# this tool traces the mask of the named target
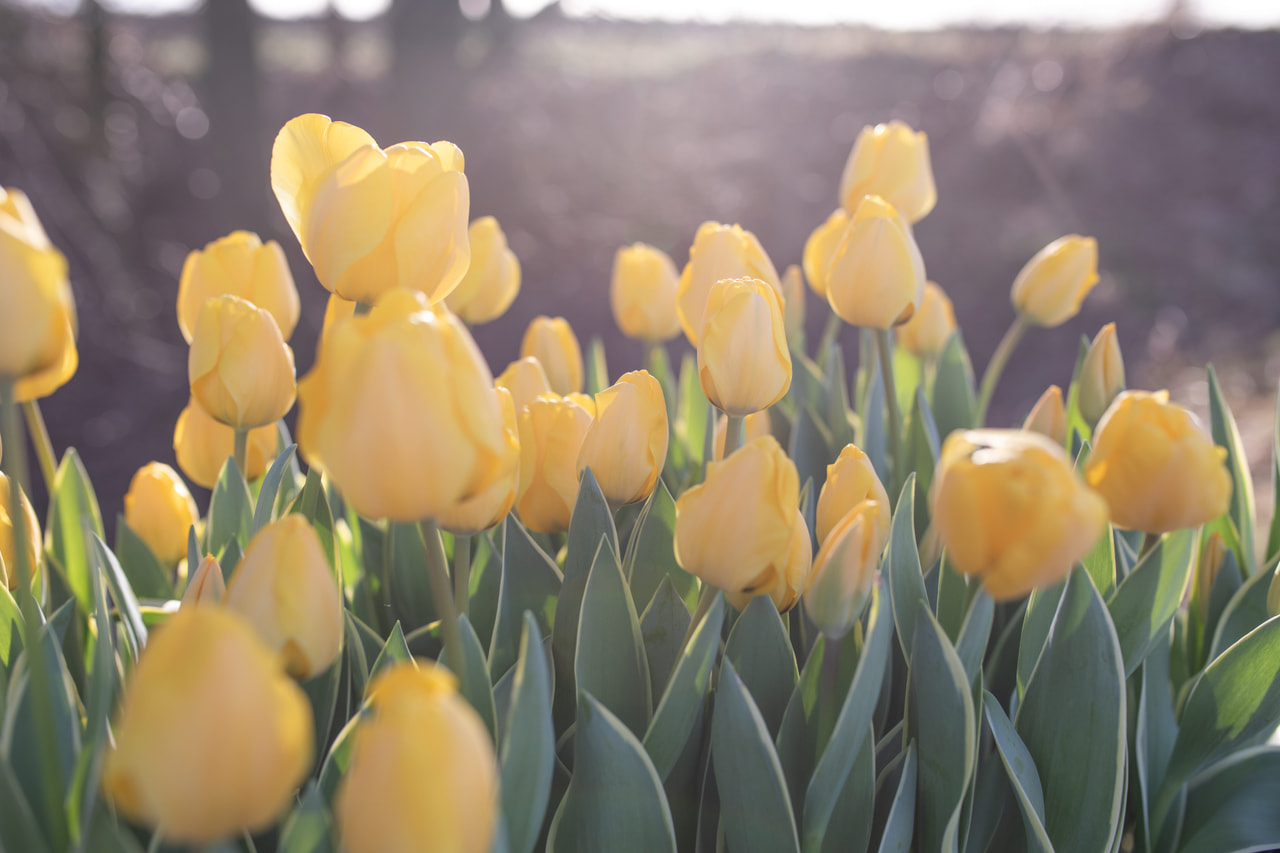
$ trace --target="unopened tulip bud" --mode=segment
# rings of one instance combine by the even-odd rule
[[[923,299],[918,309],[911,319],[896,330],[896,341],[904,350],[924,359],[937,359],[956,330],[956,322],[952,302],[943,290],[933,282],[928,282],[925,287]]]
[[[791,385],[792,363],[786,339],[781,300],[777,290],[759,279],[723,279],[710,289],[698,341],[697,360],[700,384],[708,400],[726,414],[741,416],[765,409],[782,399]]]
[[[264,244],[256,233],[236,231],[189,254],[182,270],[177,300],[178,324],[186,341],[191,344],[200,309],[207,299],[226,294],[238,296],[269,312],[275,320],[285,341],[291,338],[299,317],[300,305],[298,293],[283,250],[274,240]]]
[[[799,266],[792,264],[787,267],[781,279],[784,308],[784,323],[787,339],[794,346],[803,339],[806,314],[806,296],[803,275]]]
[[[9,590],[15,589],[19,584],[18,553],[15,546],[14,525],[16,516],[24,526],[26,567],[32,578],[37,576],[39,565],[40,530],[34,510],[25,493],[21,493],[21,510],[13,512],[11,501],[11,486],[7,476],[0,473],[0,582]]]
[[[226,595],[226,586],[222,570],[217,560],[211,555],[206,555],[189,579],[181,601],[180,609],[219,604]]]
[[[1227,450],[1216,446],[1191,412],[1169,401],[1168,392],[1124,391],[1115,399],[1093,433],[1093,447],[1085,467],[1085,478],[1109,503],[1112,523],[1123,528],[1158,533],[1196,527],[1226,513],[1232,495],[1232,480],[1226,465]]]
[[[926,133],[914,131],[904,123],[895,120],[888,123],[864,128],[859,135],[848,158],[841,181],[840,193],[843,204],[850,210],[855,209],[860,199],[867,195],[881,196],[899,209],[908,221],[914,223],[924,218],[936,205],[936,192]]]
[[[579,490],[578,461],[592,415],[579,404],[567,398],[545,395],[531,402],[518,416],[520,453],[520,482],[516,504],[522,522],[532,531],[546,533],[567,531]]]
[[[1078,314],[1083,301],[1098,280],[1097,266],[1098,254],[1096,241],[1091,237],[1068,235],[1053,242],[1038,252],[1020,271],[1013,284],[1011,294],[1012,304],[1023,321],[1043,327],[1056,327]]]
[[[553,393],[546,372],[538,359],[531,356],[513,361],[495,380],[495,385],[505,389],[510,393],[517,415],[525,409],[529,403],[541,395]]]
[[[178,465],[189,480],[206,489],[214,487],[224,465],[234,452],[234,429],[213,419],[193,398],[180,415],[175,426],[173,444]],[[276,424],[270,424],[249,430],[244,477],[251,482],[262,476],[277,454],[278,438]]]
[[[804,594],[806,612],[822,632],[831,639],[838,639],[845,635],[859,617],[871,595],[887,535],[879,529],[880,511],[875,501],[864,501],[851,510],[830,532],[824,541],[814,562],[809,585]]]
[[[513,251],[509,248],[506,237],[496,219],[490,215],[473,221],[468,230],[470,249],[470,265],[456,288],[445,299],[446,306],[468,325],[479,325],[497,319],[507,311],[519,292],[521,280],[521,267]]]
[[[215,420],[237,429],[249,429],[272,423],[283,417],[293,405],[297,393],[293,354],[270,313],[236,296],[224,295],[207,300],[200,309],[188,360],[188,372],[193,397]]]
[[[825,481],[818,498],[815,514],[815,530],[818,543],[822,546],[830,533],[847,514],[867,500],[875,503],[875,519],[878,534],[884,537],[888,535],[890,525],[889,498],[867,454],[852,443],[842,449],[836,461],[827,466]]]
[[[552,391],[560,395],[581,391],[583,383],[583,362],[580,346],[567,320],[561,317],[554,318],[539,316],[532,321],[526,331],[522,341],[520,354],[522,358],[536,357],[546,372]]]
[[[888,329],[906,322],[916,313],[923,298],[926,277],[923,260],[909,225],[892,205],[877,196],[866,196],[857,206],[826,271],[826,296],[834,312],[847,323],[867,328]]]
[[[1109,323],[1102,328],[1087,351],[1081,366],[1077,398],[1080,414],[1091,427],[1096,425],[1117,395],[1125,390],[1125,369],[1116,333],[1115,323]]]
[[[505,518],[513,506],[518,488],[520,455],[517,417],[511,393],[499,385],[494,390],[502,410],[505,440],[505,446],[500,464],[500,473],[490,486],[439,515],[437,520],[440,527],[456,535],[473,535],[495,526]]]
[[[812,232],[805,244],[802,257],[803,270],[810,287],[817,294],[826,300],[828,271],[847,230],[852,215],[843,208],[837,208],[825,221]]]
[[[1052,385],[1042,395],[1024,421],[1022,428],[1046,436],[1058,445],[1066,445],[1068,425],[1062,391],[1058,385]]]
[[[742,611],[749,605],[752,598],[763,595],[769,596],[779,613],[785,613],[794,606],[810,582],[813,556],[809,530],[802,514],[797,510],[793,520],[790,537],[785,558],[780,564],[776,563],[751,585],[743,590],[726,592],[726,599],[735,609]]]
[[[185,484],[172,468],[162,463],[152,462],[137,471],[124,498],[124,515],[126,524],[143,540],[162,564],[171,567],[186,556],[189,530],[200,519],[197,507]]]
[[[578,472],[590,467],[608,503],[616,507],[644,500],[653,490],[664,466],[668,444],[668,421],[665,400],[661,386],[648,372],[642,370],[624,374],[614,385],[595,395],[595,416],[585,433],[578,460]]]
[[[671,259],[665,252],[643,243],[638,243],[617,250],[612,271],[610,294],[613,316],[620,330],[628,337],[652,343],[666,341],[680,332],[680,322],[677,310],[677,298],[679,275]]]
[[[690,343],[697,346],[704,323],[704,314],[710,292],[715,284],[721,280],[748,277],[762,280],[781,295],[781,284],[776,269],[754,234],[737,225],[729,226],[714,222],[704,222],[699,228],[691,247],[689,260],[683,270],[679,281],[677,306],[681,325]]]
[[[747,415],[744,419],[743,424],[744,435],[742,443],[746,443],[760,437],[772,434],[771,419],[767,409]],[[727,435],[728,417],[724,415],[718,415],[716,422],[716,430],[714,440],[714,459],[718,461],[723,459],[725,443]]]

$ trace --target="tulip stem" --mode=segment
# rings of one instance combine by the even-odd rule
[[[999,343],[983,375],[980,388],[976,417],[976,426],[985,426],[987,413],[996,386],[1014,350],[1026,332],[1027,326],[1019,315],[1012,323]]]
[[[234,428],[234,461],[242,475],[247,479],[247,451],[248,429]]]
[[[821,365],[825,365],[827,354],[833,346],[841,328],[842,320],[833,310],[828,318],[815,353],[815,360]]]
[[[57,467],[56,456],[47,427],[37,400],[32,400],[22,404],[25,417],[32,439],[45,484],[47,494],[52,499],[54,481]]]
[[[892,350],[888,330],[877,329],[875,333],[881,372],[885,391],[885,404],[887,415],[887,427],[893,476],[899,480],[903,479],[901,447],[902,439],[902,418],[898,402],[894,375]]]
[[[453,580],[455,605],[459,615],[469,615],[469,593],[472,545],[472,536],[464,534],[459,534],[454,536],[454,569]]]
[[[440,618],[444,647],[449,656],[449,667],[458,678],[460,694],[467,695],[465,655],[457,612],[454,606],[443,545],[438,527],[434,519],[426,519],[420,523],[425,547],[428,577],[433,598]]]
[[[735,451],[743,445],[745,437],[745,416],[727,415],[726,432],[722,458],[726,459]]]

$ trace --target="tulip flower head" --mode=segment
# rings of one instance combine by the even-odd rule
[[[499,524],[510,511],[514,503],[519,484],[520,460],[518,421],[511,393],[500,385],[493,388],[502,410],[505,442],[499,475],[487,488],[444,511],[437,519],[440,527],[456,535],[473,535]]]
[[[926,279],[923,260],[909,225],[892,205],[878,196],[866,196],[856,207],[827,266],[825,276],[825,292],[832,310],[846,323],[867,328],[888,329],[906,322],[916,313],[923,299]]]
[[[538,316],[529,325],[522,340],[520,354],[522,358],[535,357],[545,370],[552,392],[561,395],[582,391],[583,382],[583,362],[580,346],[567,320],[561,317]]]
[[[908,222],[914,223],[924,218],[936,204],[936,191],[926,133],[914,131],[906,124],[896,121],[865,127],[858,136],[848,158],[841,181],[840,194],[842,202],[848,210],[853,211],[864,196],[873,195],[882,197],[899,209]]]
[[[726,591],[725,596],[731,606],[740,611],[745,610],[752,598],[767,594],[780,614],[790,610],[797,602],[810,582],[813,557],[809,529],[798,509],[794,517],[785,557],[780,564],[775,564],[773,570],[764,575],[754,584],[740,591]]]
[[[511,362],[507,367],[495,380],[495,385],[508,391],[512,398],[517,415],[525,409],[529,403],[541,395],[553,393],[547,374],[539,360],[532,355]]]
[[[246,430],[274,423],[287,413],[295,401],[296,383],[293,352],[284,341],[279,328],[270,313],[237,296],[224,295],[206,300],[199,312],[188,360],[188,372],[193,399],[214,419],[233,428]]]
[[[870,598],[877,574],[881,555],[887,540],[887,532],[880,528],[881,509],[869,499],[857,505],[838,522],[825,539],[814,562],[809,584],[804,594],[805,610],[822,632],[831,639],[838,639],[846,634],[858,618]]]
[[[759,279],[745,278],[720,280],[710,290],[698,339],[697,360],[700,384],[708,401],[729,415],[742,416],[765,409],[782,399],[790,387],[792,376],[792,363],[786,339],[782,305],[778,291]]]
[[[219,563],[212,555],[206,555],[189,578],[181,602],[180,608],[192,608],[202,606],[212,606],[220,604],[226,595],[226,586],[223,573]]]
[[[668,444],[668,421],[665,400],[661,386],[648,372],[641,370],[625,374],[611,387],[595,395],[595,416],[587,429],[578,458],[578,472],[590,468],[610,506],[620,506],[645,500],[653,490],[665,463]]]
[[[704,314],[710,292],[716,283],[722,280],[749,277],[763,281],[781,296],[781,283],[775,267],[754,234],[737,225],[729,226],[714,222],[704,222],[696,233],[688,262],[682,272],[678,287],[677,308],[681,325],[690,343],[697,346],[704,323]]]
[[[171,467],[162,463],[151,462],[137,471],[124,498],[124,515],[126,524],[144,541],[162,564],[171,567],[186,556],[189,530],[200,519],[197,507],[184,482]]]
[[[6,475],[0,473],[0,583],[10,590],[17,588],[19,580],[14,528],[16,522],[25,526],[25,543],[26,565],[33,578],[38,575],[41,535],[35,512],[25,493],[21,493],[21,508],[16,512],[12,509],[10,481]]]
[[[896,341],[900,347],[922,359],[935,359],[940,356],[957,327],[952,302],[943,290],[933,282],[927,282],[921,303],[915,314],[896,330]]]
[[[1117,395],[1125,389],[1125,369],[1116,333],[1115,323],[1109,323],[1100,330],[1087,351],[1081,366],[1078,390],[1078,405],[1081,415],[1090,426],[1095,426]]]
[[[1067,235],[1051,243],[1039,251],[1019,272],[1012,287],[1011,300],[1020,318],[1030,324],[1046,327],[1056,327],[1078,314],[1084,299],[1098,281],[1097,265],[1098,257],[1097,244],[1095,238],[1076,235]]]
[[[815,531],[819,545],[825,543],[828,536],[847,514],[867,500],[874,503],[874,520],[878,536],[887,537],[890,526],[889,497],[867,454],[852,443],[842,449],[836,461],[827,466],[826,477],[819,496],[815,514]]]
[[[615,255],[611,278],[610,297],[612,311],[616,324],[626,337],[653,343],[659,343],[670,339],[680,332],[680,321],[677,309],[679,275],[670,257],[662,251],[641,242],[619,249]]]
[[[504,314],[517,296],[521,282],[521,269],[518,259],[508,245],[506,237],[495,217],[487,216],[473,221],[468,228],[468,238],[470,246],[470,264],[459,284],[445,299],[446,306],[468,325],[475,326],[495,320]]]
[[[1022,428],[1046,436],[1058,445],[1065,445],[1068,431],[1067,417],[1061,387],[1052,384],[1042,395],[1024,421]]]
[[[802,265],[805,277],[811,289],[823,299],[827,299],[827,282],[829,267],[842,242],[852,215],[843,208],[837,208],[824,222],[813,231],[807,239],[803,250]]]
[[[572,511],[577,499],[579,485],[578,462],[592,417],[589,411],[571,398],[544,395],[535,399],[518,415],[520,456],[520,481],[516,504],[522,523],[532,531],[545,533],[560,532],[568,529]]]
[[[226,294],[238,296],[269,312],[275,320],[285,341],[290,339],[298,321],[300,310],[299,296],[283,251],[275,240],[263,244],[257,234],[245,231],[236,231],[189,254],[183,266],[177,300],[178,323],[186,342],[191,343],[200,309],[207,299]]]
[[[180,414],[175,427],[173,445],[179,467],[189,480],[206,489],[213,489],[224,465],[234,452],[234,430],[211,416],[192,398]],[[262,476],[277,454],[278,438],[276,425],[273,423],[249,430],[244,477],[251,482]]]

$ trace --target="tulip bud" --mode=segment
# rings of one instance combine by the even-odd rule
[[[244,832],[255,832],[270,826],[293,803],[295,791],[311,767],[314,737],[312,711],[304,692],[282,673],[277,662],[242,618],[219,607],[181,608],[161,630],[154,633],[129,680],[113,731],[115,739],[106,756],[102,779],[104,794],[129,819],[162,829],[167,843],[202,846]]]
[[[848,158],[841,181],[840,193],[843,205],[852,212],[865,195],[876,195],[882,197],[899,209],[909,222],[914,223],[924,218],[936,205],[936,190],[931,164],[926,133],[914,131],[904,123],[895,120],[885,124],[865,127],[858,136]]]
[[[572,392],[582,391],[583,381],[583,360],[578,342],[567,320],[561,317],[553,318],[538,315],[530,324],[523,337],[520,354],[522,358],[536,357],[546,372],[552,391],[562,396]]]
[[[929,281],[925,287],[923,299],[918,309],[911,319],[896,330],[896,342],[905,350],[922,359],[937,359],[956,330],[956,321],[951,300],[939,286]]]
[[[690,257],[681,275],[678,287],[677,308],[681,325],[690,343],[697,346],[703,325],[705,308],[711,289],[719,280],[749,277],[761,280],[781,295],[781,285],[776,269],[754,234],[737,225],[729,226],[714,222],[705,222],[699,227],[690,251]]]
[[[779,613],[784,613],[794,606],[809,583],[813,558],[810,534],[802,514],[797,510],[794,517],[785,559],[779,568],[775,563],[775,568],[759,578],[757,583],[740,592],[726,592],[726,599],[735,609],[742,611],[749,605],[752,598],[762,595],[769,596]]]
[[[457,692],[452,673],[427,661],[398,663],[369,684],[369,712],[355,727],[350,763],[339,785],[333,806],[342,849],[350,853],[433,850],[455,853],[489,853],[498,812],[499,777],[492,741],[478,714]]]
[[[175,428],[173,444],[178,465],[189,480],[206,489],[213,489],[224,465],[234,452],[234,429],[213,419],[195,400],[191,399],[178,418]],[[249,483],[262,476],[277,454],[278,440],[276,424],[269,424],[249,431],[244,476]]]
[[[321,333],[322,338],[327,335],[330,329],[338,322],[354,315],[358,303],[344,299],[336,294],[330,294],[326,306]]]
[[[806,312],[806,296],[803,277],[799,266],[792,264],[787,267],[782,277],[782,288],[784,307],[784,324],[787,340],[794,346],[803,340]]]
[[[333,574],[318,536],[304,515],[289,514],[262,528],[251,540],[231,579],[226,598],[228,608],[241,614],[254,626],[267,645],[280,655],[288,672],[300,680],[312,678],[330,667],[340,652],[344,627],[342,603]]]
[[[1097,264],[1097,244],[1094,238],[1069,235],[1052,242],[1036,254],[1020,271],[1013,284],[1011,294],[1012,304],[1023,321],[1045,327],[1056,327],[1078,314],[1083,300],[1098,281]]]
[[[1023,423],[1023,429],[1046,436],[1058,445],[1065,445],[1068,429],[1066,412],[1060,387],[1052,384],[1041,396]]]
[[[680,332],[680,321],[677,309],[677,298],[679,275],[671,259],[665,252],[642,243],[618,249],[614,259],[610,292],[612,312],[616,323],[623,334],[631,338],[652,343],[664,342]]]
[[[197,507],[185,484],[171,466],[152,461],[137,471],[124,498],[124,515],[126,524],[143,540],[162,564],[171,567],[186,556],[189,530],[200,519]]]
[[[824,634],[834,640],[844,636],[859,617],[870,597],[887,537],[879,528],[880,510],[875,501],[863,501],[848,513],[831,531],[824,541],[814,562],[809,585],[804,594],[806,612]]]
[[[188,581],[181,602],[180,609],[214,605],[218,605],[226,595],[226,586],[221,568],[217,560],[211,555],[206,555]]]
[[[702,580],[729,593],[771,592],[793,562],[794,538],[799,498],[798,471],[775,439],[769,436],[749,442],[722,461],[709,463],[705,481],[685,491],[676,502],[674,549],[678,564]]]
[[[461,152],[451,143],[404,142],[384,150],[362,129],[313,113],[292,118],[281,130],[274,143],[271,162],[271,184],[282,211],[323,286],[346,299],[371,304],[389,290],[400,288],[423,292],[433,303],[442,300],[456,287],[468,268],[470,257],[468,238],[469,190]]]
[[[577,463],[579,475],[586,467],[591,469],[607,501],[616,507],[644,500],[651,493],[664,466],[668,444],[668,421],[665,400],[661,386],[648,372],[641,370],[625,374],[611,387],[595,395],[596,413],[585,434]]]
[[[805,276],[811,289],[822,298],[827,299],[827,284],[828,272],[832,261],[840,247],[852,216],[843,208],[837,208],[825,222],[814,230],[806,241],[803,251],[802,262]]]
[[[1212,589],[1226,557],[1230,550],[1219,532],[1215,530],[1209,536],[1199,555],[1190,596],[1190,609],[1198,620],[1202,630],[1207,621]],[[1211,641],[1211,636],[1205,641]]]
[[[520,482],[516,503],[521,520],[527,528],[536,532],[550,533],[567,530],[579,490],[578,461],[587,431],[592,421],[592,415],[579,404],[567,398],[545,395],[534,400],[518,415],[520,456]]]
[[[502,410],[505,442],[499,476],[487,488],[443,512],[437,519],[440,527],[456,535],[472,535],[488,529],[500,523],[510,511],[514,503],[519,482],[519,468],[520,456],[517,417],[511,393],[500,385],[493,389]]]
[[[490,486],[500,475],[506,442],[502,426],[502,415],[489,369],[464,325],[445,309],[432,310],[425,296],[411,291],[393,291],[384,296],[368,315],[354,316],[337,324],[321,342],[315,366],[299,385],[298,444],[307,461],[332,477],[350,506],[363,516],[411,523],[434,517]]]
[[[747,414],[743,422],[744,436],[742,443],[746,443],[760,437],[772,434],[771,419],[767,410]],[[724,415],[718,415],[716,422],[716,430],[714,438],[714,459],[718,461],[723,459],[725,443],[727,435],[728,417]]]
[[[25,549],[27,570],[33,579],[38,576],[39,564],[39,546],[41,539],[40,529],[32,506],[25,493],[21,493],[21,512],[15,513],[12,508],[11,497],[11,486],[7,476],[0,474],[0,582],[9,590],[17,589],[19,581],[19,574],[14,529],[15,515],[19,515],[25,528]]]
[[[470,247],[470,265],[455,290],[446,297],[444,304],[461,319],[472,326],[489,322],[503,315],[517,296],[521,281],[521,267],[514,253],[508,246],[506,237],[496,219],[490,215],[473,221],[467,230]]]
[[[1228,451],[1216,446],[1192,413],[1168,400],[1168,391],[1148,392],[1123,391],[1108,408],[1093,435],[1094,444],[1084,470],[1087,482],[1105,498],[1110,507],[1112,523],[1123,528],[1159,533],[1200,526],[1227,512],[1232,492],[1232,480],[1225,463]]]
[[[511,362],[508,366],[495,380],[495,385],[508,391],[512,398],[517,415],[525,409],[532,400],[544,394],[553,394],[546,372],[538,359],[531,356]]]
[[[178,324],[187,343],[191,344],[200,308],[207,299],[226,294],[238,296],[270,313],[275,320],[285,341],[291,337],[298,321],[300,310],[299,296],[284,253],[278,243],[270,241],[264,245],[257,234],[245,231],[236,231],[188,254],[181,274],[177,302]]]
[[[1091,427],[1095,426],[1116,396],[1125,389],[1125,373],[1122,355],[1118,342],[1115,323],[1109,323],[1100,330],[1087,351],[1082,363],[1079,379],[1077,403],[1081,415]]]
[[[867,196],[859,203],[828,266],[826,276],[826,294],[833,311],[846,323],[868,328],[887,329],[910,320],[919,307],[924,295],[925,275],[924,264],[910,227],[893,206],[877,196]]]
[[[781,299],[776,289],[757,279],[722,279],[709,292],[697,349],[697,360],[700,384],[708,400],[727,414],[741,416],[765,409],[782,399],[791,385],[792,363],[785,336]]]
[[[236,296],[224,295],[206,301],[200,311],[189,355],[188,370],[192,396],[215,420],[238,429],[248,429],[272,423],[283,417],[293,405],[296,392],[293,352],[285,342],[271,314]]]
[[[815,528],[819,545],[824,544],[829,534],[848,513],[866,501],[874,502],[877,535],[887,537],[890,525],[889,498],[868,456],[857,446],[848,443],[841,451],[836,461],[827,466],[825,480],[819,496],[815,514]]]
[[[1099,495],[1080,482],[1063,447],[1036,433],[1020,430],[969,430],[953,432],[942,448],[931,493],[932,518],[951,564],[961,573],[979,576],[988,593],[997,601],[1019,598],[1036,588],[1051,585],[1064,578],[1107,529],[1107,506]]]

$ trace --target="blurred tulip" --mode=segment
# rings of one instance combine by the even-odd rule
[[[327,335],[332,327],[340,321],[353,316],[358,303],[344,299],[336,294],[331,293],[328,298],[321,333],[321,338]]]
[[[348,853],[411,853],[428,850],[455,853],[489,853],[498,814],[499,776],[492,741],[478,714],[456,691],[456,679],[445,669],[427,661],[399,663],[373,680],[368,689],[370,709],[354,730],[350,763],[339,785],[333,808],[342,849]]]
[[[186,556],[189,530],[199,519],[199,513],[190,492],[176,472],[167,464],[151,462],[139,469],[132,478],[128,491],[124,498],[124,516],[126,524],[143,540],[162,564],[170,568]]]
[[[1095,426],[1117,395],[1125,390],[1125,372],[1123,360],[1116,333],[1115,323],[1109,323],[1100,330],[1087,351],[1082,363],[1079,379],[1077,404],[1081,415],[1091,427]]]
[[[506,312],[518,294],[521,282],[521,269],[518,259],[508,245],[506,237],[496,219],[490,215],[473,221],[467,230],[470,247],[470,265],[456,288],[445,299],[446,306],[466,323],[473,326],[496,320]]]
[[[1080,482],[1063,447],[1036,433],[1020,430],[969,430],[953,432],[943,445],[931,492],[932,518],[951,564],[961,573],[980,576],[986,591],[997,601],[1011,600],[1063,579],[1107,529],[1107,505],[1098,494]]]
[[[822,546],[830,533],[850,511],[868,500],[874,502],[876,513],[875,517],[877,534],[887,538],[890,525],[889,497],[868,456],[857,446],[849,444],[842,449],[835,462],[827,465],[825,481],[818,498],[815,515],[816,539]]]
[[[200,311],[188,359],[188,373],[193,397],[215,420],[237,429],[249,429],[273,423],[283,417],[293,405],[296,393],[294,357],[270,313],[236,296],[224,295],[206,300]]]
[[[206,245],[203,250],[194,250],[188,255],[181,274],[177,302],[178,323],[186,342],[191,343],[200,309],[207,299],[226,294],[238,296],[272,314],[285,340],[291,338],[299,317],[300,309],[299,296],[284,253],[277,242],[269,241],[264,245],[257,234],[245,231],[236,231]]]
[[[673,337],[680,332],[680,321],[677,309],[679,275],[671,259],[665,252],[643,243],[637,243],[620,249],[615,254],[612,272],[610,294],[612,313],[619,328],[627,337],[651,343],[660,343]]]
[[[386,294],[367,315],[355,316],[335,325],[321,343],[314,368],[300,383],[297,437],[303,457],[333,478],[349,505],[365,517],[411,523],[435,517],[489,487],[501,475],[506,439],[502,426],[502,414],[488,367],[463,323],[444,309],[433,310],[423,294],[400,290]]]
[[[219,605],[226,596],[226,586],[222,570],[217,560],[211,555],[206,555],[189,579],[181,601],[180,609],[204,606]]]
[[[1020,271],[1012,286],[1011,301],[1023,322],[1045,327],[1056,327],[1078,314],[1083,300],[1098,281],[1097,264],[1098,257],[1097,244],[1094,238],[1069,235],[1052,242],[1036,254]]]
[[[645,500],[654,488],[664,466],[668,447],[668,421],[665,400],[661,386],[648,372],[642,370],[626,373],[614,385],[595,395],[595,415],[585,434],[577,462],[579,473],[589,466],[610,506],[616,507]]]
[[[312,678],[330,667],[340,652],[344,628],[342,603],[336,581],[318,536],[308,520],[302,515],[291,513],[265,526],[253,536],[233,574],[227,590],[226,603],[228,608],[241,614],[255,627],[267,646],[280,655],[288,672],[300,680]]]
[[[294,801],[295,791],[312,766],[314,734],[311,707],[303,691],[282,673],[277,662],[244,619],[219,607],[182,608],[152,637],[129,679],[114,728],[114,746],[108,748],[102,778],[103,792],[128,819],[161,829],[168,844],[202,845],[271,826]]]
[[[1052,385],[1042,395],[1024,421],[1022,428],[1046,436],[1058,445],[1065,445],[1068,431],[1067,416],[1060,386]]]
[[[177,419],[173,444],[178,465],[189,480],[206,489],[214,487],[225,463],[234,455],[234,429],[215,420],[192,398]],[[275,423],[249,430],[247,448],[245,478],[251,482],[262,476],[276,455],[278,446],[277,429]]]
[[[784,308],[784,324],[787,339],[793,347],[802,342],[805,329],[806,307],[806,295],[803,277],[799,265],[792,264],[786,268],[781,280]]]
[[[743,443],[749,442],[757,438],[772,434],[771,419],[767,409],[747,415],[744,420],[744,434]],[[725,442],[727,435],[728,417],[724,415],[717,415],[716,428],[714,439],[714,459],[718,461],[723,459]]]
[[[582,391],[583,379],[583,362],[580,346],[567,320],[561,317],[538,316],[530,323],[523,337],[520,353],[522,358],[536,357],[545,371],[552,391],[559,395]]]
[[[704,313],[711,289],[719,280],[749,277],[761,280],[781,295],[781,282],[773,264],[754,234],[737,225],[729,226],[714,222],[704,222],[698,229],[691,247],[689,260],[682,272],[678,286],[677,307],[680,323],[689,342],[697,346],[704,323]]]
[[[934,359],[940,356],[957,327],[952,302],[943,290],[933,282],[927,282],[922,300],[918,309],[911,319],[896,330],[896,342],[900,347],[922,359]]]
[[[806,612],[822,632],[831,639],[843,637],[859,617],[870,598],[880,564],[880,557],[887,540],[887,532],[880,529],[881,508],[876,501],[868,500],[860,503],[847,513],[825,538],[813,565],[810,582],[804,594]]]
[[[759,279],[722,279],[709,292],[697,349],[697,360],[700,384],[708,400],[728,415],[741,416],[768,408],[785,396],[792,380],[792,363],[786,340],[781,301],[778,291]]]
[[[807,239],[803,250],[802,263],[805,276],[811,289],[823,299],[827,299],[827,278],[831,262],[839,249],[849,225],[851,214],[843,208],[837,208],[824,223],[816,228]]]
[[[899,209],[908,222],[914,223],[924,218],[936,205],[936,192],[926,133],[914,131],[902,122],[895,120],[885,124],[864,127],[850,152],[841,181],[840,194],[844,206],[852,212],[864,196],[873,195],[882,197]]]
[[[281,209],[323,286],[346,299],[371,304],[387,291],[400,288],[424,292],[433,303],[444,299],[459,283],[471,262],[468,238],[469,190],[461,152],[450,142],[405,142],[383,149],[362,129],[318,114],[304,114],[289,121],[276,137],[271,158],[271,184]]]
[[[553,393],[546,372],[538,359],[531,356],[512,361],[507,367],[495,380],[495,385],[508,391],[512,398],[517,415],[525,409],[531,401],[541,395]]]
[[[1225,464],[1227,450],[1216,446],[1191,412],[1169,401],[1168,392],[1125,391],[1115,399],[1093,433],[1093,447],[1085,467],[1085,478],[1110,504],[1111,520],[1116,526],[1155,534],[1199,526],[1224,514],[1228,510],[1232,493],[1232,478]]]
[[[595,398],[590,395],[579,392],[573,392],[565,396],[565,398],[575,403],[584,409],[592,418],[596,417],[597,411]]]
[[[0,473],[0,582],[11,591],[18,586],[19,579],[14,532],[14,516],[19,514],[25,529],[26,566],[33,579],[38,578],[41,534],[34,510],[25,493],[22,494],[21,513],[16,513],[12,510],[10,481],[6,475]]]
[[[567,530],[579,489],[578,460],[592,417],[586,409],[571,399],[547,395],[535,399],[518,415],[520,456],[520,482],[516,504],[521,520],[527,528],[536,532],[549,533]]]
[[[742,611],[749,605],[752,598],[762,595],[769,596],[778,612],[784,613],[793,607],[808,585],[811,574],[813,555],[809,531],[802,514],[797,510],[794,517],[785,559],[781,566],[776,565],[753,585],[743,591],[726,593],[726,599],[735,609]]]
[[[828,266],[826,277],[826,294],[832,310],[847,323],[867,328],[886,329],[906,322],[916,313],[923,299],[926,278],[924,264],[910,227],[892,206],[879,197],[868,196],[858,205]]]
[[[505,441],[499,476],[484,490],[441,513],[438,518],[439,526],[457,536],[472,535],[493,527],[504,519],[513,506],[518,488],[520,455],[517,417],[511,393],[500,385],[494,389],[502,411]]]

